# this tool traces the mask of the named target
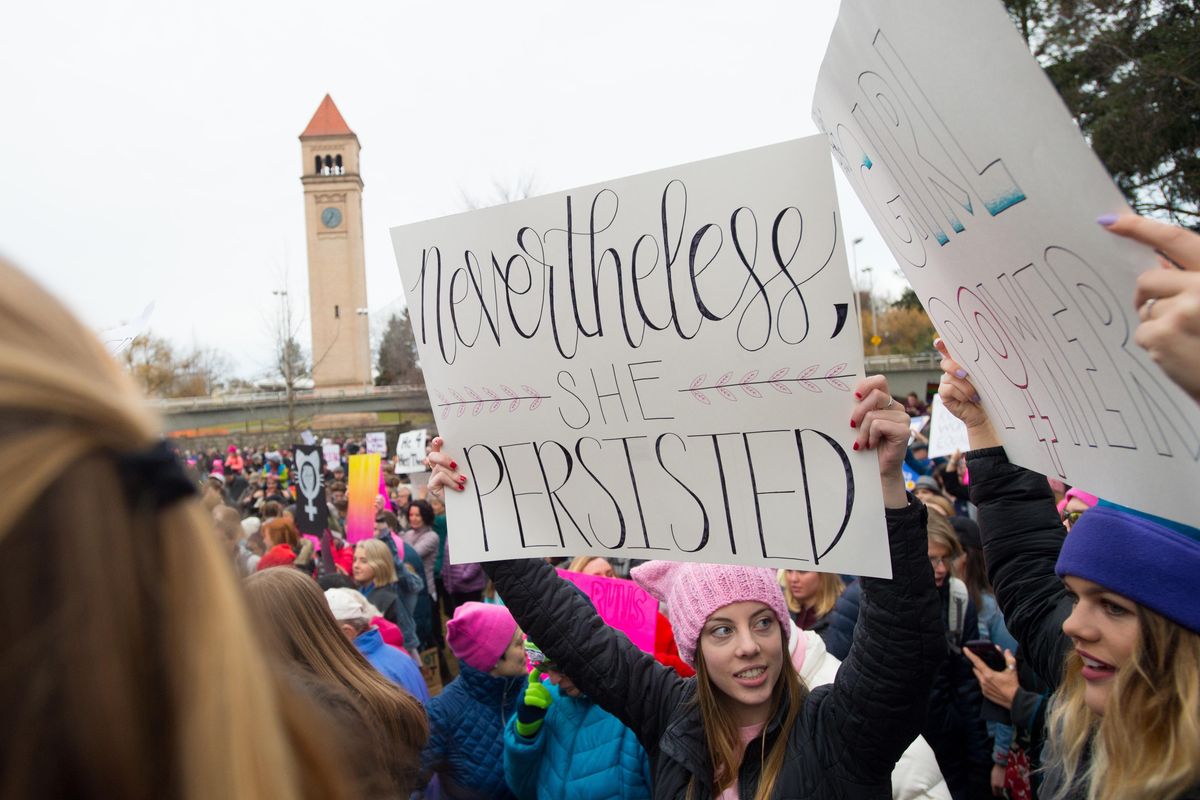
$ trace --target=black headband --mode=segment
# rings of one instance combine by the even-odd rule
[[[140,452],[119,454],[116,459],[119,474],[127,499],[135,506],[143,497],[150,498],[155,512],[179,500],[195,493],[195,487],[186,474],[178,459],[165,440],[161,440],[153,446]]]

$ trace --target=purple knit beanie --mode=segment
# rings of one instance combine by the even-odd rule
[[[675,640],[681,657],[687,664],[694,666],[696,650],[704,623],[716,610],[741,601],[756,601],[764,603],[774,612],[783,631],[785,643],[790,629],[790,618],[777,577],[777,570],[740,566],[660,561],[650,561],[631,570],[633,580],[657,599],[667,603]]]
[[[1200,531],[1179,524],[1168,527],[1131,510],[1102,502],[1080,516],[1067,536],[1056,565],[1056,573],[1061,577],[1069,575],[1089,580],[1154,611],[1193,632],[1200,633],[1200,604],[1196,598],[1197,577],[1200,573]]]
[[[456,608],[453,618],[447,622],[446,641],[456,658],[480,671],[487,672],[496,666],[513,640],[518,625],[507,607],[477,602],[467,602]]]

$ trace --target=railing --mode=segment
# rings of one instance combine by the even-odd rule
[[[920,370],[925,369],[940,370],[941,355],[935,351],[923,352],[925,353],[886,355],[868,355],[865,359],[865,365],[868,373],[892,370]]]
[[[240,393],[236,392],[210,397],[198,397],[159,399],[150,400],[151,406],[163,412],[172,413],[236,407],[287,404],[289,392],[281,390]],[[293,401],[298,403],[399,396],[417,392],[425,394],[425,385],[391,385],[325,389],[297,389],[292,394]]]

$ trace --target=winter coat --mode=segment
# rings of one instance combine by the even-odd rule
[[[385,619],[398,627],[404,639],[405,647],[417,651],[418,636],[416,623],[407,608],[400,599],[401,595],[399,586],[394,583],[386,586],[377,587],[372,583],[359,589],[362,594],[377,608]]]
[[[943,641],[949,652],[937,672],[929,698],[929,711],[922,734],[936,753],[941,770],[954,797],[977,796],[982,792],[991,795],[986,783],[993,763],[985,724],[981,717],[982,693],[970,662],[961,652],[962,644],[978,636],[977,614],[974,605],[966,595],[965,587],[959,587],[967,602],[960,629],[954,632],[949,630],[950,582],[955,578],[948,578],[938,590],[942,626],[947,635]]]
[[[448,594],[459,595],[482,591],[486,587],[487,577],[479,563],[457,563],[452,560],[452,556],[449,551],[449,543],[447,539],[443,548],[444,559],[441,574],[443,585]]]
[[[1062,678],[1064,662],[1073,645],[1061,628],[1073,608],[1064,585],[1054,570],[1066,533],[1057,512],[1051,489],[1043,476],[1010,463],[1002,447],[975,450],[969,454],[972,502],[979,507],[979,524],[989,576],[1008,629],[1018,641],[1022,656],[1047,686],[1056,691]],[[1048,767],[1038,796],[1053,797],[1065,781],[1061,769]],[[1073,799],[1086,797],[1086,786],[1076,784],[1067,795]],[[1180,800],[1200,798],[1200,785],[1189,790]]]
[[[950,794],[940,770],[934,753],[925,740],[919,736],[909,745],[891,773],[892,800],[950,800]],[[824,642],[815,631],[801,631],[794,626],[789,643],[789,652],[805,685],[810,688],[833,683],[841,661],[828,652]],[[804,653],[799,651],[803,645]]]
[[[460,662],[460,674],[428,703],[429,739],[422,753],[422,769],[425,773],[438,772],[443,796],[451,800],[458,798],[511,798],[504,775],[504,726],[515,711],[519,696],[526,684],[526,677],[495,677]]]
[[[980,717],[982,695],[969,663],[959,650],[964,642],[977,637],[978,623],[974,605],[968,602],[962,621],[961,633],[948,649],[948,657],[939,667],[929,699],[929,711],[922,734],[938,756],[938,762],[947,783],[957,795],[966,793],[970,783],[979,791],[992,763],[986,728]],[[848,585],[830,613],[824,618],[829,623],[818,631],[830,653],[840,658],[849,651],[858,617],[862,583],[857,579]],[[949,581],[938,591],[940,622],[943,631],[947,631],[949,615]],[[944,637],[943,646],[951,644]]]
[[[831,686],[818,687],[808,694],[792,730],[781,729],[788,710],[785,703],[764,728],[765,747],[768,751],[780,736],[786,737],[787,754],[775,785],[775,795],[787,798],[891,798],[891,769],[922,727],[927,693],[946,648],[927,550],[925,507],[911,498],[908,508],[886,511],[894,579],[889,581],[865,578],[861,614],[854,645]],[[484,565],[521,627],[582,691],[636,732],[651,761],[652,789],[654,798],[683,798],[694,778],[699,798],[717,796],[700,710],[695,702],[696,678],[684,679],[602,623],[590,605],[545,562],[524,559]],[[748,743],[738,775],[739,796],[753,797],[760,778],[762,739]]]
[[[428,704],[430,697],[428,689],[419,667],[409,655],[385,643],[378,629],[371,628],[356,637],[353,644],[381,674],[408,692],[423,704]]]
[[[844,660],[848,655],[858,620],[862,586],[857,578],[847,585],[835,604],[834,609],[822,619],[822,625],[817,631],[831,654],[840,660]]]
[[[404,541],[415,549],[422,562],[427,594],[436,601],[437,593],[434,576],[434,563],[441,548],[441,541],[435,531],[429,527],[418,529],[411,529],[404,532],[403,537]]]
[[[560,693],[557,687],[549,686],[553,701],[538,732],[529,739],[516,732],[516,715],[510,718],[505,728],[504,765],[508,786],[520,800],[631,800],[650,797],[649,759],[636,736],[615,717],[584,696],[574,698]]]

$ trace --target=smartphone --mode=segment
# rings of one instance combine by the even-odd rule
[[[1007,669],[1007,664],[1003,652],[993,643],[985,639],[967,641],[963,647],[978,657],[993,671],[1003,671]]]

